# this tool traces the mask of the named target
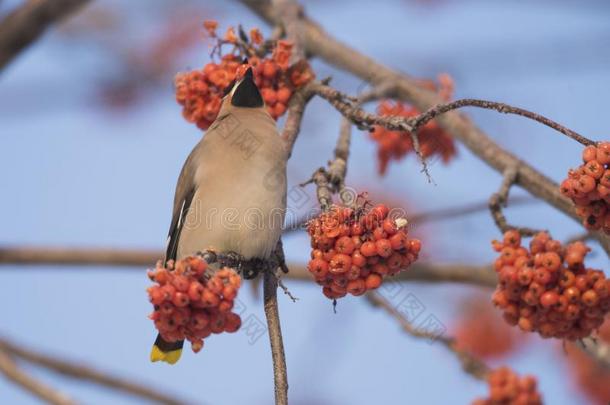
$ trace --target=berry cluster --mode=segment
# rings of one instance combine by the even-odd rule
[[[406,155],[414,152],[412,140],[408,133],[396,131],[390,131],[380,126],[376,126],[370,134],[371,138],[378,144],[378,170],[381,175],[385,174],[390,159],[399,160]],[[448,163],[456,153],[456,148],[453,140],[433,119],[419,129],[417,133],[421,153],[424,158],[428,158],[434,155],[439,155],[444,163]],[[378,114],[382,116],[400,116],[409,118],[419,115],[420,111],[413,106],[385,100],[378,107]],[[450,100],[454,83],[448,75],[439,75],[440,88],[436,89],[444,99]]]
[[[554,240],[545,232],[538,233],[531,240],[529,250],[521,246],[521,237],[515,229],[505,232],[503,242],[493,241],[494,249],[501,254],[494,265],[499,277],[499,284],[493,296],[493,303],[504,311],[503,317],[510,325],[518,325],[523,331],[537,331],[543,338],[553,337],[571,340],[579,339],[589,335],[602,324],[605,315],[610,309],[610,279],[607,279],[602,271],[585,268],[584,257],[590,250],[583,242],[571,243],[565,247],[558,241]]]
[[[241,283],[241,278],[234,270],[227,268],[220,269],[211,275],[206,261],[198,257],[189,257],[176,262],[168,261],[166,268],[158,261],[156,268],[148,273],[151,280],[157,283],[147,289],[150,301],[154,306],[154,311],[150,316],[162,337],[165,341],[172,342],[187,339],[191,342],[193,352],[198,352],[203,346],[203,340],[213,333],[234,332],[241,327],[241,319],[238,314],[231,312]]]
[[[216,36],[216,23],[208,21],[204,23],[209,35],[216,40],[219,54],[222,45],[228,44],[233,46],[232,51],[220,57],[219,63],[210,62],[200,69],[178,74],[175,79],[176,100],[183,108],[182,112],[185,119],[204,130],[210,126],[219,112],[225,91],[235,79],[239,79],[245,70],[245,66],[252,66],[255,80],[271,116],[276,120],[286,112],[287,104],[295,90],[313,79],[314,75],[307,62],[303,60],[290,66],[289,61],[292,54],[292,43],[281,39],[275,43],[271,55],[263,58],[256,56],[262,53],[263,37],[257,29],[251,30],[249,37],[238,38],[230,27],[223,39]],[[240,64],[244,57],[248,57],[248,65]]]
[[[489,303],[487,295],[473,296],[470,293],[468,298],[462,303],[457,324],[452,328],[457,347],[478,357],[485,358],[497,358],[508,354],[522,345],[520,344],[526,335],[520,331],[507,325],[499,314]]]
[[[595,146],[588,146],[583,150],[582,158],[584,163],[576,169],[571,169],[568,173],[568,178],[561,183],[561,192],[572,200],[576,206],[576,214],[583,219],[583,224],[587,229],[598,230],[602,229],[606,234],[610,235],[610,142],[602,142]]]
[[[409,239],[406,227],[407,221],[403,218],[391,219],[388,206],[381,204],[373,207],[364,206],[354,209],[343,206],[335,205],[309,222],[307,229],[311,238],[312,254],[307,268],[318,284],[323,286],[323,294],[330,299],[342,298],[348,293],[358,297],[368,291],[379,287],[384,277],[395,274],[411,265],[418,257],[422,244],[418,239]]]
[[[478,399],[472,402],[472,405],[542,405],[542,399],[541,395],[537,390],[537,382],[535,377],[528,375],[520,377],[508,367],[501,367],[490,372],[487,376],[487,381],[489,388],[489,397],[484,399]]]

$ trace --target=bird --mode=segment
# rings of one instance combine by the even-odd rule
[[[253,76],[252,68],[248,67],[243,76],[226,87],[218,116],[186,159],[176,185],[172,218],[168,235],[165,261],[178,260],[208,249],[218,252],[233,252],[246,259],[268,259],[274,251],[281,234],[286,208],[286,165],[288,154],[285,144],[279,134],[275,121],[269,114]],[[158,334],[150,354],[151,362],[162,361],[174,365],[180,358],[184,341],[167,342]],[[243,277],[251,278],[252,274]]]

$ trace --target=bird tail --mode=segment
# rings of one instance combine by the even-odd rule
[[[151,351],[150,358],[151,362],[162,361],[173,365],[180,359],[184,342],[183,340],[178,341],[174,342],[168,342],[163,339],[160,334],[158,334]]]

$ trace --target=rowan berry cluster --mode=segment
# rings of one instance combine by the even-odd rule
[[[392,218],[386,205],[380,204],[373,207],[364,206],[356,208],[335,205],[309,222],[307,229],[311,239],[312,250],[308,268],[318,284],[322,286],[324,295],[330,299],[337,299],[349,294],[359,296],[370,290],[378,288],[386,276],[394,275],[410,266],[416,260],[421,249],[421,242],[417,239],[410,239],[406,228],[407,220],[403,218]]]
[[[521,377],[507,367],[501,367],[490,372],[487,377],[487,381],[489,388],[489,394],[488,398],[482,399],[476,399],[471,405],[539,405],[543,404],[541,395],[537,389],[537,381],[535,377],[528,375]]]
[[[493,241],[494,249],[501,254],[494,264],[495,269],[499,277],[499,283],[493,295],[493,303],[502,310],[504,319],[511,325],[517,325],[524,331],[535,331],[545,338],[553,337],[571,340],[581,339],[589,335],[602,324],[605,315],[610,309],[610,279],[606,279],[603,271],[585,268],[584,259],[590,249],[582,242],[571,243],[564,247],[559,241],[554,240],[545,232],[538,233],[531,240],[529,250],[521,246],[521,237],[515,229],[505,232],[503,241]]]
[[[602,229],[606,234],[610,235],[610,142],[600,142],[597,146],[591,145],[586,147],[583,152],[582,157],[584,163],[576,169],[571,169],[568,173],[568,177],[561,184],[561,192],[572,200],[576,206],[576,214],[583,219],[583,224],[587,229],[598,230]]]
[[[210,126],[220,110],[223,96],[234,80],[238,79],[242,76],[246,66],[252,66],[255,81],[260,91],[270,115],[276,120],[286,112],[287,104],[294,91],[314,78],[313,72],[306,61],[302,60],[292,65],[288,65],[292,54],[292,43],[285,40],[275,41],[269,56],[261,57],[264,40],[258,29],[252,29],[249,35],[236,36],[233,28],[229,28],[223,39],[216,35],[217,22],[205,21],[205,26],[209,36],[215,41],[220,59],[219,63],[210,62],[200,69],[178,74],[175,79],[176,100],[183,108],[182,112],[185,119],[204,130]],[[219,54],[223,44],[233,46],[232,52],[223,55]],[[242,59],[248,57],[248,65],[242,65]]]
[[[390,160],[399,160],[408,154],[415,151],[411,137],[408,133],[388,130],[380,126],[375,126],[370,134],[371,138],[378,144],[378,173],[384,175]],[[456,153],[456,148],[453,140],[434,120],[428,122],[417,131],[420,151],[424,159],[437,155],[447,164]],[[420,111],[414,106],[395,101],[384,100],[380,103],[377,110],[378,114],[382,116],[400,116],[409,118],[419,115]],[[440,75],[439,80],[439,89],[432,83],[433,88],[440,93],[444,99],[450,100],[453,89],[453,80],[447,75]]]
[[[198,257],[189,257],[175,262],[169,261],[165,267],[158,261],[156,268],[148,273],[150,279],[157,283],[147,289],[150,301],[154,306],[154,310],[150,317],[154,322],[156,328],[165,341],[172,342],[187,339],[191,342],[192,350],[197,353],[203,346],[203,340],[213,333],[218,334],[224,332],[233,333],[241,327],[241,319],[239,315],[231,311],[241,283],[241,278],[235,271],[229,268],[223,268],[212,274],[206,261]]]
[[[488,295],[474,296],[469,295],[468,299],[462,303],[457,323],[453,329],[457,347],[481,358],[497,358],[509,354],[515,349],[522,346],[521,343],[526,335],[506,324],[498,313],[489,303]]]

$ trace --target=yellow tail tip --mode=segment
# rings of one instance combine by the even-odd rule
[[[162,361],[173,365],[181,358],[182,349],[172,350],[173,351],[163,352],[157,345],[153,345],[150,356],[151,363],[152,362]]]

